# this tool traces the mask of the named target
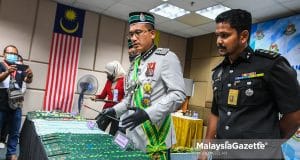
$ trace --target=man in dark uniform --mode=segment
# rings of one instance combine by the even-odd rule
[[[263,50],[259,50],[253,51],[248,44],[252,22],[251,14],[244,10],[234,9],[222,13],[216,17],[216,29],[217,45],[220,55],[225,57],[223,61],[217,67],[213,69],[213,100],[211,114],[209,117],[208,129],[205,143],[211,142],[212,139],[289,139],[300,125],[300,91],[299,84],[296,77],[296,73],[285,58],[274,52]],[[281,153],[278,155],[266,155],[270,158],[280,158]],[[236,157],[231,157],[234,155],[226,155],[232,158],[242,158],[246,155],[240,155]],[[283,118],[279,119],[279,113],[283,114]],[[275,147],[281,149],[279,145]],[[199,155],[199,159],[204,158]],[[255,153],[251,156],[256,156]]]

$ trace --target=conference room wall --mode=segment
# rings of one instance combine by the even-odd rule
[[[23,111],[23,115],[26,115],[28,111],[42,110],[46,84],[50,51],[56,7],[56,2],[48,0],[1,0],[0,17],[0,52],[7,44],[13,44],[17,46],[21,55],[25,58],[25,63],[30,65],[34,73],[34,78],[33,83],[28,85],[27,94],[26,92]],[[113,60],[119,60],[127,71],[129,66],[127,47],[127,41],[126,34],[128,29],[128,25],[126,21],[98,14],[87,10],[86,14],[79,62],[79,66],[77,80],[84,75],[89,74],[96,76],[99,82],[98,94],[104,86],[106,80],[106,76],[104,72],[104,67],[107,62]],[[166,47],[176,52],[183,65],[185,60],[186,39],[166,33],[160,31],[160,40],[159,47]],[[99,102],[95,103],[85,99],[84,103],[96,107],[104,105]],[[94,118],[94,111],[88,110],[83,110],[84,114],[89,118]],[[77,110],[77,94],[75,94],[73,110]]]
[[[216,44],[216,38],[213,32],[209,34],[203,35],[195,37],[189,39],[188,50],[191,50],[191,57],[186,63],[191,66],[186,66],[186,68],[190,68],[188,77],[194,80],[195,84],[194,89],[194,94],[190,100],[190,105],[202,107],[205,107],[206,102],[212,102],[212,82],[211,78],[212,74],[212,69],[220,63],[223,59],[223,57],[219,56],[217,51]]]
[[[124,38],[123,41],[122,51],[121,60],[122,58],[121,62],[122,66],[125,70],[127,72],[130,66],[130,64],[128,54],[128,40],[126,39],[128,38]],[[129,26],[127,22],[125,26],[124,30],[125,29],[124,33],[125,35],[123,36],[127,37],[125,36],[128,34]]]
[[[37,5],[37,0],[25,0],[27,1],[19,0],[1,0],[0,17],[0,50],[2,56],[2,51],[5,46],[9,44],[17,45],[21,55],[26,59],[29,59],[30,48],[33,31],[34,26],[35,16]]]

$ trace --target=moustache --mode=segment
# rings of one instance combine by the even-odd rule
[[[217,48],[220,49],[226,49],[226,47],[224,46],[218,45]]]

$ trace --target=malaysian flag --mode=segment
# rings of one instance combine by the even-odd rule
[[[46,87],[45,95],[44,100],[44,110],[49,111],[55,110],[59,110],[65,112],[71,112],[73,104],[74,93],[75,89],[75,82],[77,74],[78,62],[79,55],[81,43],[81,39],[83,30],[85,11],[75,8],[60,4],[57,4],[56,16],[55,18],[54,31],[52,37],[52,42],[50,51],[49,64]]]

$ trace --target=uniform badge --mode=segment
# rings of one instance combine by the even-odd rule
[[[255,93],[254,92],[253,90],[249,88],[249,90],[248,88],[245,92],[246,96],[251,96]]]
[[[147,69],[145,74],[146,74],[147,77],[151,77],[149,76],[153,77],[155,69],[156,62],[151,62],[153,63],[148,63],[147,65]]]
[[[237,105],[238,98],[239,90],[234,89],[230,89],[229,91],[228,98],[228,104],[231,105]]]
[[[152,91],[152,87],[150,82],[148,82],[143,85],[144,92],[150,94]]]
[[[140,15],[140,21],[144,22],[145,20],[145,16],[142,12]]]
[[[149,106],[151,101],[150,99],[150,95],[148,94],[144,94],[143,97],[143,104],[147,106]]]

